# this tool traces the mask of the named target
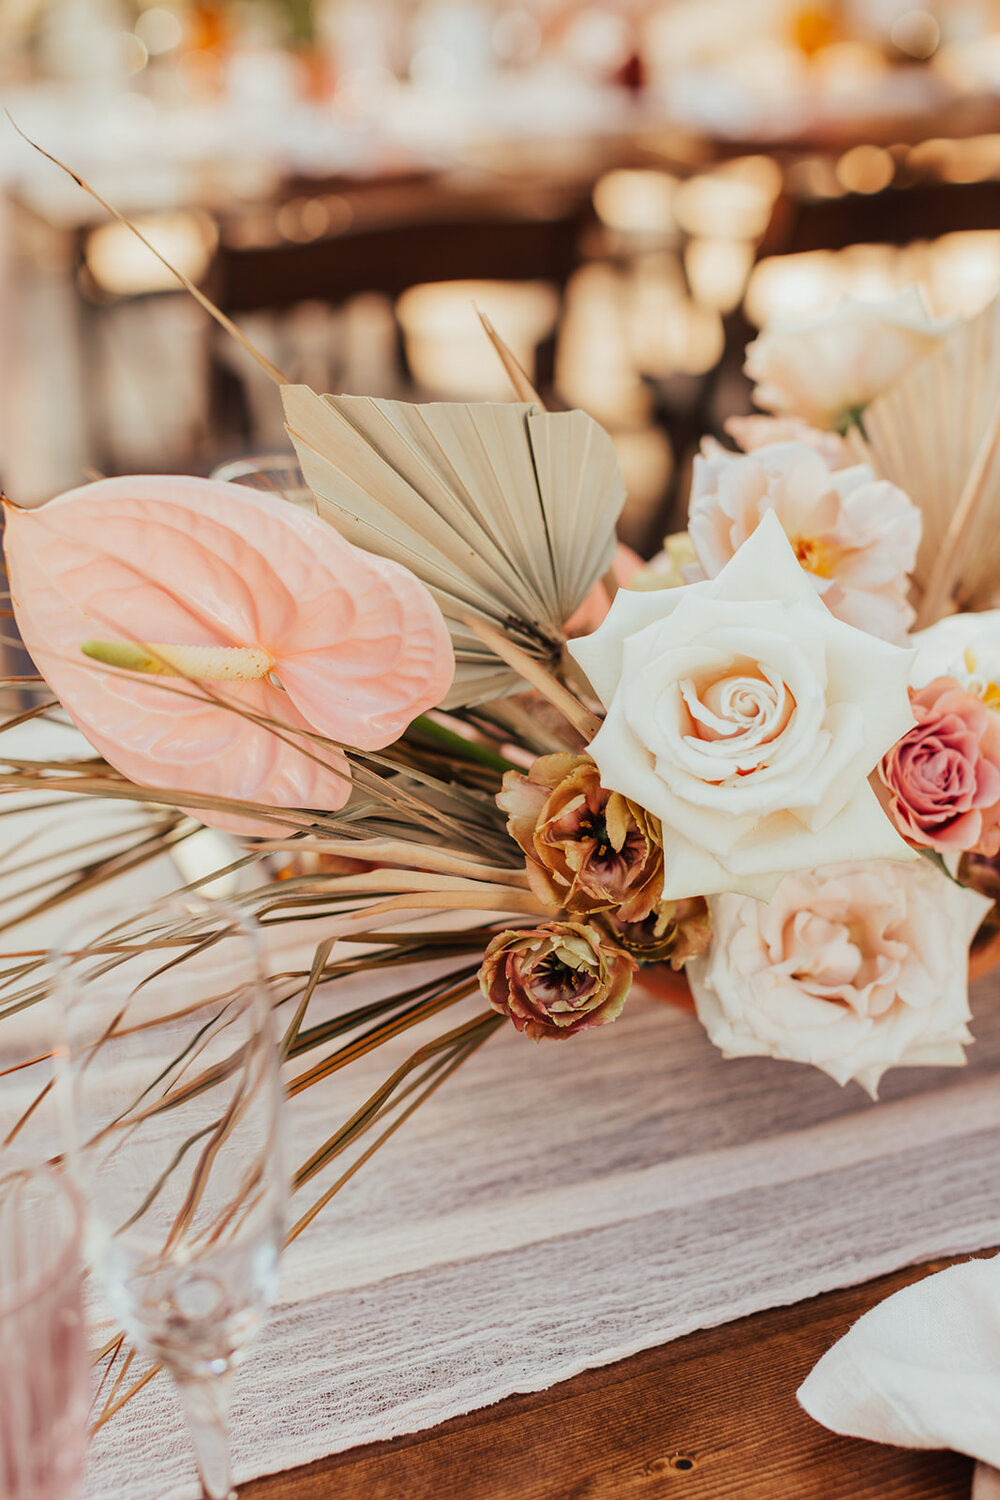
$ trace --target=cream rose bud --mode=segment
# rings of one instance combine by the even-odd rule
[[[600,629],[567,645],[608,712],[589,749],[606,789],[617,791],[662,820],[665,900],[732,890],[767,900],[788,871],[851,859],[911,859],[915,857],[880,806],[867,778],[887,750],[914,725],[906,686],[913,654],[848,626],[830,615],[802,571],[774,511],[770,511],[714,580],[648,594],[621,590]]]
[[[777,413],[797,416],[819,428],[842,428],[848,420],[920,358],[932,352],[952,325],[952,320],[931,318],[918,287],[911,286],[887,299],[873,302],[846,299],[830,314],[809,322],[767,327],[746,349],[745,373],[755,382],[754,399],[759,406]]]
[[[816,1065],[842,1084],[855,1078],[873,1097],[883,1072],[897,1065],[961,1065],[968,1041],[968,947],[992,902],[952,882],[923,860],[913,864],[870,863],[833,866],[786,877],[769,905],[733,894],[710,900],[714,935],[706,954],[688,963],[686,970],[699,1017],[712,1040],[727,1057],[763,1055]]]

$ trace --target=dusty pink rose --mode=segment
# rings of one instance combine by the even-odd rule
[[[700,1018],[713,1042],[729,1057],[769,1056],[816,1065],[842,1084],[855,1078],[873,1097],[884,1070],[897,1065],[961,1065],[968,1040],[968,947],[990,907],[989,899],[955,884],[922,859],[913,863],[875,862],[835,865],[786,877],[769,904],[730,894],[710,899],[715,937],[705,954],[689,963],[686,970]]]
[[[643,921],[660,901],[663,885],[663,858],[659,820],[618,793],[607,791],[601,784],[597,768],[590,756],[565,752],[538,757],[527,775],[507,771],[496,803],[509,815],[508,830],[526,855],[526,870],[533,890],[548,907],[586,915],[613,907],[624,921]]]
[[[945,852],[968,851],[990,856],[1000,852],[1000,717],[952,677],[941,677],[909,694],[916,724],[880,761],[879,776],[888,792],[891,812],[900,831],[917,845]]]
[[[495,1011],[508,1017],[516,1028],[534,1040],[566,1038],[588,1028],[613,1022],[622,1011],[637,963],[594,927],[578,923],[549,923],[534,929],[501,932],[492,939],[486,951],[479,977],[481,990]]]
[[[877,479],[866,464],[831,472],[817,452],[802,442],[769,445],[746,455],[733,454],[714,443],[695,459],[688,529],[701,569],[708,578],[716,577],[769,511],[775,511],[800,563],[829,610],[844,622],[897,644],[903,644],[914,613],[907,601],[908,575],[914,565],[921,532],[921,512],[897,486]]]
[[[800,418],[790,416],[782,417],[759,414],[729,417],[724,424],[725,430],[745,453],[753,452],[760,448],[783,442],[802,442],[815,450],[830,471],[850,466],[856,461],[853,450],[840,434],[811,426]]]

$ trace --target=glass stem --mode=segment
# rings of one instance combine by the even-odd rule
[[[231,1477],[229,1420],[233,1374],[228,1370],[221,1374],[202,1379],[177,1379],[177,1386],[192,1439],[203,1488],[204,1500],[237,1500]]]

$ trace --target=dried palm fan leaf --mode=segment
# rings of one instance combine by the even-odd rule
[[[443,706],[455,708],[512,691],[519,678],[466,623],[472,617],[503,631],[531,655],[549,663],[559,654],[564,624],[612,561],[616,524],[626,493],[611,438],[584,412],[546,413],[529,403],[437,403],[421,405],[351,396],[319,396],[306,386],[284,386],[283,393],[288,430],[321,513],[351,542],[405,564],[432,590],[451,627],[458,665],[454,687]]]
[[[920,594],[919,624],[929,624],[947,610],[953,597],[965,609],[984,607],[996,592],[1000,577],[1000,527],[995,520],[1000,499],[1000,302],[998,298],[975,316],[956,325],[936,352],[922,360],[867,406],[864,415],[867,455],[877,472],[906,491],[923,512],[923,535],[914,578]]]

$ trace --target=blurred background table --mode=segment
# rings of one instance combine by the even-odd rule
[[[318,1500],[334,1493],[342,1500],[518,1500],[618,1500],[676,1496],[678,1500],[952,1500],[968,1500],[973,1466],[968,1459],[948,1452],[917,1452],[837,1437],[811,1420],[796,1404],[795,1391],[813,1365],[862,1313],[896,1290],[948,1263],[936,1262],[688,1336],[605,1369],[589,1371],[546,1392],[515,1397],[421,1433],[347,1453],[242,1487],[243,1500]]]
[[[917,280],[937,313],[972,313],[1000,290],[1000,9],[991,0],[737,3],[724,0],[246,0],[21,0],[0,16],[0,72],[5,102],[26,131],[91,179],[232,315],[290,377],[329,389],[420,399],[505,399],[509,391],[475,319],[474,302],[486,309],[552,404],[583,406],[609,429],[618,445],[629,493],[623,537],[648,550],[680,512],[698,439],[750,405],[741,351],[763,321],[824,312],[846,294],[878,297]],[[0,476],[12,497],[33,504],[95,472],[194,471],[285,444],[279,402],[265,378],[213,328],[140,245],[5,126],[0,159],[0,333],[7,353],[0,376]]]

